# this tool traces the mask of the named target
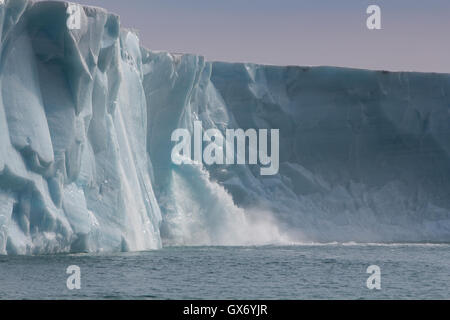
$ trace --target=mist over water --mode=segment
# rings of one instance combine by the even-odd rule
[[[166,218],[163,223],[162,230],[162,237],[167,240],[165,245],[251,245],[284,244],[293,243],[282,230],[271,213],[266,211],[239,208],[234,202],[231,195],[219,183],[211,180],[209,172],[204,169],[202,164],[195,164],[191,165],[183,165],[174,169],[171,174],[170,193],[165,195],[169,200],[160,204],[166,214]]]

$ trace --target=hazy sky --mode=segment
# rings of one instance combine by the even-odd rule
[[[376,69],[418,71],[450,72],[450,0],[239,0],[74,0],[79,3],[100,6],[120,15],[123,26],[138,29],[142,44],[150,49],[203,54],[208,60],[241,61],[280,65],[329,65]],[[366,25],[366,9],[371,3],[381,6],[382,30],[367,30]]]

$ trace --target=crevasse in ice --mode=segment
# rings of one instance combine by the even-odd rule
[[[136,32],[120,28],[119,17],[100,8],[82,7],[80,30],[67,30],[67,2],[6,1],[0,8],[0,254],[31,254],[64,252],[148,250],[160,248],[163,244],[188,245],[232,245],[328,241],[450,241],[450,76],[446,74],[398,73],[327,67],[281,67],[239,63],[208,62],[201,56],[150,51],[140,46]],[[171,132],[178,127],[192,131],[194,120],[201,120],[204,128],[280,129],[280,170],[276,176],[260,176],[258,165],[174,165],[171,161]]]

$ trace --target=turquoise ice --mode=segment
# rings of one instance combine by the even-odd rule
[[[120,27],[119,17],[100,8],[82,7],[80,29],[67,29],[67,3],[8,0],[0,8],[0,254],[31,254],[65,252],[130,251],[157,249],[164,245],[245,245],[277,243],[349,241],[364,242],[450,242],[450,75],[442,74],[374,71],[329,67],[283,67],[238,63],[209,62],[202,56],[150,51],[140,46],[137,32]],[[280,129],[280,169],[276,176],[261,176],[258,165],[236,166],[174,165],[171,161],[171,133],[178,128],[193,129],[194,120],[200,120],[205,128],[215,128],[223,132],[228,128]]]

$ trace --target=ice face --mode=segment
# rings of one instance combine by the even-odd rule
[[[147,52],[144,56],[144,78],[149,114],[149,154],[155,167],[165,168],[154,173],[155,186],[165,216],[162,227],[163,236],[181,243],[198,243],[190,237],[199,233],[185,231],[192,225],[198,227],[198,221],[216,226],[217,219],[210,219],[214,209],[228,207],[217,200],[206,201],[204,185],[198,186],[188,166],[170,166],[170,147],[164,142],[170,140],[170,133],[176,128],[187,128],[192,134],[194,121],[200,120],[206,128],[216,128],[225,135],[226,128],[280,128],[280,173],[274,176],[260,176],[258,166],[203,166],[208,173],[208,183],[221,185],[232,197],[233,206],[244,209],[249,226],[244,227],[244,233],[251,233],[250,242],[279,241],[427,241],[443,241],[450,236],[449,198],[450,186],[447,178],[450,174],[449,151],[449,102],[450,76],[444,74],[396,73],[327,67],[278,67],[236,63],[206,62],[200,57],[187,55],[176,56],[165,53]],[[261,237],[252,228],[261,216],[271,219],[272,230],[262,229],[267,238]],[[178,189],[184,181],[191,182],[182,188],[195,190],[183,193]],[[214,228],[208,225],[201,228],[206,233]],[[218,216],[227,216],[228,209]],[[233,226],[242,224],[232,221]]]
[[[259,127],[280,128],[280,174],[272,179],[255,175],[257,181],[250,179],[242,185],[234,183],[236,175],[219,179],[230,191],[238,203],[247,206],[255,206],[255,202],[270,208],[282,222],[300,230],[307,238],[323,241],[441,241],[449,238],[450,151],[449,104],[450,75],[380,72],[323,67],[319,68],[306,68],[290,67],[284,68],[238,64],[214,63],[211,80],[239,127]],[[265,192],[258,192],[257,186]]]
[[[66,26],[67,3],[47,2],[7,1],[2,9],[3,35],[1,57],[0,146],[0,252],[14,254],[98,251],[143,250],[159,248],[161,244],[159,233],[161,214],[154,195],[149,174],[150,162],[146,151],[147,117],[145,94],[143,89],[139,41],[135,35],[127,31],[120,32],[118,17],[96,8],[85,8],[81,10],[80,30],[69,30]]]
[[[280,243],[303,241],[450,241],[450,74],[396,73],[326,67],[280,67],[238,63],[207,62],[202,56],[153,52],[141,47],[136,33],[120,28],[119,18],[99,8],[81,7],[79,28],[69,29],[67,25],[67,3],[17,0],[0,5],[1,46],[0,60],[0,254],[146,250],[160,248],[163,243],[182,245],[234,245]],[[278,175],[262,176],[258,165],[175,165],[171,160],[171,133],[182,127],[193,133],[193,125],[199,119],[205,129],[216,129],[223,133],[228,129],[280,129],[280,165]]]

